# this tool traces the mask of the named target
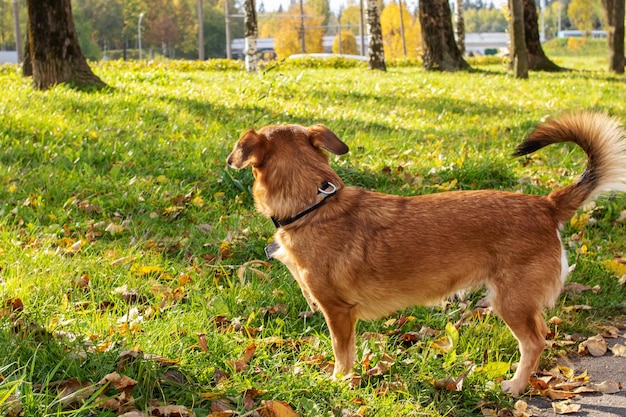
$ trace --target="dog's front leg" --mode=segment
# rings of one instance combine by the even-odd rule
[[[354,309],[350,306],[340,302],[335,303],[328,305],[323,302],[320,306],[326,320],[330,333],[335,361],[333,377],[350,373],[353,367],[355,359],[355,329],[356,319]]]
[[[319,307],[316,300],[312,295],[307,283],[302,277],[302,275],[298,267],[291,263],[284,262],[287,267],[298,284],[301,290],[303,295],[307,302],[311,311],[315,312],[319,310]]]

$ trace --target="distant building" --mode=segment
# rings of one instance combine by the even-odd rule
[[[18,56],[17,51],[0,51],[0,63],[17,63],[18,61]]]
[[[498,53],[508,51],[509,41],[509,34],[505,32],[488,32],[483,33],[465,33],[465,51],[467,54],[480,55],[494,55]]]
[[[558,38],[578,37],[589,36],[593,38],[607,38],[607,33],[603,30],[592,30],[590,33],[585,31],[575,30],[559,30],[558,33]]]
[[[468,54],[475,54],[479,55],[492,54],[508,50],[509,38],[507,33],[465,33],[465,47]],[[274,38],[259,38],[257,41],[257,50],[260,55],[270,59],[275,57],[274,42]],[[245,43],[243,38],[237,38],[232,41],[231,46],[232,56],[236,59],[244,59],[244,47]],[[324,36],[322,41],[324,53],[332,53],[332,48],[335,36]],[[357,50],[360,50],[361,37],[356,35]],[[365,36],[365,44],[367,45],[369,37]]]

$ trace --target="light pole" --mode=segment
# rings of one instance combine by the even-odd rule
[[[141,22],[144,15],[144,13],[140,13],[138,21],[138,42],[139,56],[139,60],[143,59],[142,58],[142,48],[141,29]]]

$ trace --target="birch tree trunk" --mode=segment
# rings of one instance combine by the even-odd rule
[[[249,72],[256,72],[258,68],[257,45],[258,29],[258,25],[254,0],[244,0],[244,25],[245,47],[245,60],[246,70]]]
[[[528,59],[525,40],[523,4],[523,0],[509,0],[510,20],[510,44],[511,64],[515,77],[524,79],[528,78]]]
[[[29,50],[25,57],[30,61],[24,65],[32,69],[33,85],[35,89],[45,90],[56,84],[67,83],[80,88],[89,87],[101,88],[107,85],[92,72],[80,48],[73,18],[70,0],[27,0],[28,24],[28,46]]]
[[[456,39],[457,45],[461,54],[465,54],[465,37],[464,14],[464,0],[456,0],[455,28]]]
[[[422,36],[424,46],[423,65],[426,70],[456,71],[470,68],[469,64],[465,61],[455,41],[454,32],[450,7],[447,0],[429,0],[419,2],[419,18],[421,26]]]
[[[384,50],[382,33],[382,29],[380,21],[380,12],[378,2],[378,0],[367,0],[367,27],[369,36],[368,59],[368,64],[370,69],[374,69],[386,71],[386,66],[384,56]]]

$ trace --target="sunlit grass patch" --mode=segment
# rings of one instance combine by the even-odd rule
[[[415,307],[381,320],[359,323],[357,378],[335,383],[328,376],[333,351],[322,316],[306,314],[308,306],[287,270],[276,262],[242,265],[264,257],[263,250],[274,232],[270,221],[255,214],[250,189],[253,179],[249,171],[229,171],[224,162],[235,140],[246,129],[272,123],[325,124],[350,146],[351,152],[330,161],[347,183],[387,193],[414,195],[450,190],[495,189],[541,194],[570,183],[584,170],[584,155],[574,147],[555,145],[526,158],[511,158],[515,146],[538,122],[565,111],[583,108],[604,110],[623,119],[625,103],[615,89],[622,79],[599,71],[531,75],[530,80],[514,80],[501,65],[488,65],[475,72],[452,74],[428,73],[413,67],[391,67],[387,73],[371,72],[363,68],[310,68],[279,65],[254,75],[230,68],[232,64],[159,63],[154,65],[117,62],[95,66],[96,71],[113,89],[85,94],[60,85],[45,93],[34,92],[12,65],[0,69],[5,94],[0,96],[0,297],[0,407],[19,404],[25,415],[114,415],[126,409],[178,405],[202,417],[221,407],[243,414],[286,404],[301,415],[477,415],[485,402],[495,409],[513,406],[496,381],[509,376],[510,366],[519,359],[515,340],[500,320],[479,308],[480,292],[435,308]],[[606,197],[580,211],[579,221],[565,225],[562,236],[574,269],[569,280],[590,287],[580,292],[565,292],[549,315],[561,318],[563,323],[549,325],[556,343],[572,333],[596,334],[597,326],[624,314],[623,283],[616,265],[624,259],[624,195]],[[138,382],[122,399],[122,391],[98,383],[114,371]],[[60,382],[74,379],[92,391],[85,395],[73,390],[76,401],[64,402]],[[557,344],[544,355],[544,364],[573,347]],[[118,400],[117,406],[104,405],[104,398]],[[573,305],[587,305],[589,309],[568,309]]]

